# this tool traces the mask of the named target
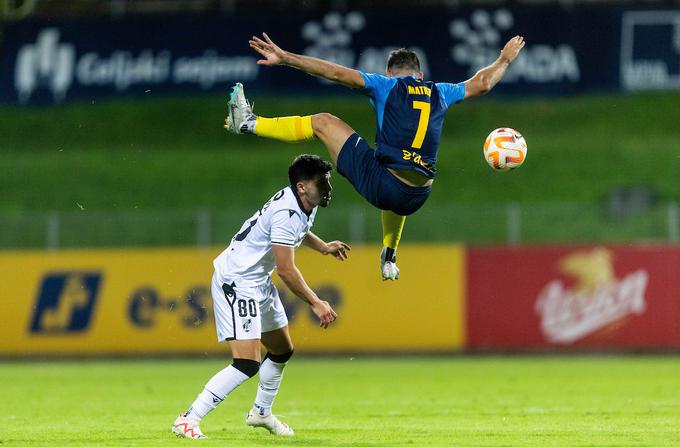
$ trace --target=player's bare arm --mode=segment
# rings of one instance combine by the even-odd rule
[[[514,61],[525,44],[523,36],[516,36],[509,40],[501,51],[500,56],[490,65],[481,69],[471,78],[465,82],[466,91],[465,96],[466,99],[470,97],[479,96],[487,93],[501,80],[510,64]]]
[[[337,315],[328,302],[320,299],[312,289],[308,286],[294,261],[294,248],[280,245],[273,245],[272,248],[274,254],[277,272],[279,276],[289,289],[298,297],[310,305],[313,311],[319,319],[321,327],[326,328],[337,318]]]
[[[312,75],[324,78],[331,81],[352,88],[362,88],[365,86],[364,79],[358,71],[335,63],[312,57],[297,54],[286,51],[277,46],[269,37],[266,33],[263,33],[264,40],[254,36],[249,41],[250,47],[259,53],[264,58],[256,62],[261,65],[273,66],[278,65],[286,65],[305,72]]]
[[[342,261],[346,260],[349,257],[347,252],[351,250],[351,247],[342,241],[334,241],[326,243],[320,238],[312,232],[308,232],[307,235],[303,241],[303,244],[323,254],[323,255],[332,254],[337,260]]]

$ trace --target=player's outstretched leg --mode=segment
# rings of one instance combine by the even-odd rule
[[[304,116],[292,116],[269,118],[258,116],[253,113],[252,107],[245,97],[243,85],[238,83],[233,87],[228,106],[228,116],[225,121],[225,128],[231,132],[238,134],[251,134],[287,142],[296,142],[319,138],[326,147],[333,162],[337,163],[338,154],[349,137],[354,133],[353,129],[337,117],[327,113]]]
[[[396,252],[402,233],[406,217],[387,210],[382,210],[381,214],[383,230],[383,248],[380,257],[380,267],[383,280],[398,280],[400,272],[396,264]]]
[[[233,87],[228,104],[228,115],[225,121],[225,128],[235,134],[255,134],[261,136],[289,142],[303,141],[314,137],[311,121],[311,116],[294,116],[274,118],[265,118],[256,116],[253,112],[252,106],[245,97],[243,85],[238,83]]]

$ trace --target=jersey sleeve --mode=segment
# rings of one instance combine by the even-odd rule
[[[386,98],[390,91],[394,86],[396,82],[396,78],[391,78],[386,76],[374,73],[366,73],[362,71],[358,71],[364,79],[365,85],[363,90],[363,93],[372,98],[378,100]]]
[[[270,240],[272,244],[288,246],[294,247],[298,236],[301,222],[299,214],[293,210],[287,209],[280,209],[273,214],[271,222]]]
[[[449,83],[438,83],[436,84],[441,96],[448,107],[455,103],[459,103],[464,99],[465,95],[465,82],[455,84]]]

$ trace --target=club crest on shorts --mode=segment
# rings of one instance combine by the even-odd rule
[[[250,331],[252,327],[252,321],[249,317],[248,319],[244,320],[244,321],[242,326],[245,333],[250,332]]]

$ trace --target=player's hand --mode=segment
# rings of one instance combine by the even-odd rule
[[[269,37],[266,33],[263,33],[264,41],[256,36],[253,36],[249,41],[250,47],[252,48],[265,58],[257,61],[257,64],[271,66],[283,64],[286,52],[276,45]]]
[[[351,247],[345,243],[338,240],[327,243],[327,250],[325,254],[332,254],[337,260],[342,261],[346,260],[348,257],[347,251],[351,251]]]
[[[315,314],[319,319],[320,323],[320,327],[326,329],[337,317],[336,312],[332,309],[330,305],[327,301],[320,300],[312,305],[312,309]]]
[[[518,35],[509,40],[501,51],[501,59],[504,59],[508,63],[512,63],[516,58],[521,50],[525,46],[525,42],[523,36]]]

